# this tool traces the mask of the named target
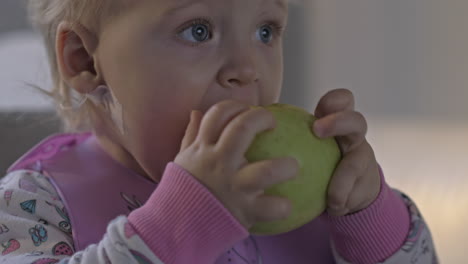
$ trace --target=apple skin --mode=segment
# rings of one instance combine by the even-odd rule
[[[273,186],[266,190],[264,194],[286,197],[292,202],[292,212],[287,219],[269,222],[259,222],[249,229],[250,234],[261,235],[276,235],[294,230],[308,223],[323,213],[326,207],[327,188],[335,169],[341,158],[341,153],[335,138],[323,139],[316,137],[312,130],[313,123],[317,118],[303,109],[291,105],[283,104],[273,104],[263,108],[272,112],[277,122],[276,128],[258,134],[249,148],[245,155],[249,163],[269,159],[288,156],[296,159],[300,166],[300,170],[296,178]]]

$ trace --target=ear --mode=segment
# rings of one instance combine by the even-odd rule
[[[60,74],[63,80],[71,87],[81,94],[86,94],[91,92],[103,82],[98,72],[95,67],[95,60],[93,56],[98,44],[98,40],[96,36],[83,26],[80,24],[74,24],[67,22],[61,22],[57,28],[56,43],[57,62]]]

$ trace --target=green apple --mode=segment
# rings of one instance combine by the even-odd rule
[[[250,229],[250,233],[258,235],[274,235],[289,232],[306,224],[321,214],[326,208],[326,200],[328,184],[341,157],[340,150],[335,139],[320,139],[313,134],[312,126],[316,118],[305,110],[294,106],[283,104],[273,104],[264,108],[272,112],[277,122],[276,128],[258,134],[246,153],[245,157],[250,163],[262,160],[288,156],[294,158],[299,162],[300,168],[299,174],[295,179],[274,185],[265,191],[265,194],[286,197],[292,202],[292,213],[287,219],[269,222],[259,222]]]

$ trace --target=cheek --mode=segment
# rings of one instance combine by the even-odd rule
[[[167,162],[172,161],[179,150],[189,119],[190,111],[198,106],[205,92],[206,85],[193,76],[186,74],[183,79],[176,70],[155,69],[143,68],[134,75],[133,82],[136,86],[128,83],[128,87],[134,87],[124,99],[124,119],[128,133],[125,137],[127,147],[144,168],[153,175],[159,175]]]
[[[283,79],[283,66],[284,68],[283,62],[284,64],[283,60],[282,45],[281,47],[277,49],[273,56],[270,56],[269,59],[270,59],[269,64],[271,68],[270,70],[274,73],[273,75],[275,83],[279,84],[281,86]]]
[[[265,54],[266,62],[263,67],[262,72],[265,73],[262,77],[263,77],[262,93],[262,98],[261,105],[267,105],[278,102],[280,97],[283,81],[283,58],[282,54],[279,50],[276,52],[268,52],[268,54]]]
[[[116,95],[122,99],[122,103],[125,107],[130,119],[136,116],[146,116],[145,119],[149,119],[164,115],[170,116],[184,109],[195,106],[205,92],[208,82],[201,73],[197,73],[195,69],[182,62],[167,58],[167,54],[152,52],[136,51],[126,56],[122,56],[122,63],[119,65],[111,65],[113,78],[108,80],[116,91]]]
[[[125,143],[126,147],[144,170],[151,176],[155,176],[162,175],[164,169],[167,163],[173,161],[180,148],[180,144],[185,132],[185,128],[188,121],[187,115],[172,115],[171,117],[163,116],[148,118],[143,118],[135,120],[130,123],[131,128],[125,138]]]
[[[125,146],[145,170],[151,175],[161,175],[166,164],[174,159],[178,152],[189,120],[190,108],[187,103],[180,100],[174,96],[165,97],[166,100],[158,100],[144,99],[137,102],[140,107],[135,107],[130,111],[125,111],[124,116],[127,134],[124,136]]]

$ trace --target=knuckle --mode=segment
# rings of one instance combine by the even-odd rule
[[[363,112],[355,111],[354,112],[354,113],[359,120],[364,123],[367,123],[365,116],[361,113]]]
[[[263,113],[262,111],[262,119],[265,121],[267,125],[275,127],[277,123],[276,119],[272,112],[269,111],[265,109]]]
[[[248,111],[243,117],[243,121],[249,123],[260,122],[270,124],[275,124],[276,122],[274,115],[271,112],[264,108],[253,108]]]
[[[276,120],[272,112],[269,111],[265,109],[260,109],[255,117],[256,118],[255,121],[259,121],[270,127],[275,127],[276,125]]]
[[[225,111],[225,109],[237,108],[240,109],[246,108],[249,106],[246,104],[236,100],[230,99],[231,100],[226,100],[220,103]]]
[[[291,211],[291,204],[290,200],[286,199],[282,199],[277,202],[275,207],[276,207],[282,219],[284,219],[288,217],[290,215]]]
[[[345,117],[344,118],[344,113],[340,112],[339,113],[333,114],[332,114],[328,120],[327,126],[328,127],[324,128],[327,132],[335,131],[338,126],[342,123],[342,121]]]
[[[224,100],[212,106],[212,109],[214,113],[220,114],[225,112],[229,109],[236,107],[240,107],[241,105],[241,103],[237,101],[233,100]]]
[[[330,94],[334,96],[329,96],[331,97],[337,97],[335,98],[343,102],[354,105],[354,97],[355,99],[353,92],[348,89],[343,88],[339,88],[331,92],[332,93]]]
[[[249,128],[248,124],[245,122],[238,122],[233,128],[233,132],[240,135],[244,134],[248,132]]]
[[[348,162],[346,165],[346,170],[350,172],[349,177],[357,178],[357,174],[365,170],[366,166],[364,162],[360,161],[355,161],[357,162]]]
[[[321,102],[322,106],[323,107],[327,109],[333,106],[334,100],[334,93],[332,92],[330,92],[323,97]]]
[[[272,113],[264,108],[259,107],[251,109],[251,112],[252,116],[264,118],[271,114]]]
[[[219,114],[225,111],[227,102],[223,102],[213,105],[211,111],[216,114]]]
[[[354,98],[354,95],[352,91],[348,89],[344,88],[340,88],[335,90],[336,92],[341,94],[343,97],[350,98],[350,99]]]
[[[329,205],[330,204],[334,206],[341,206],[339,207],[345,206],[346,201],[344,197],[337,192],[336,192],[333,191],[328,194]]]
[[[196,141],[190,146],[190,149],[193,154],[197,154],[200,153],[201,149],[202,151],[202,146],[200,142]]]
[[[258,177],[256,178],[260,181],[263,178],[269,178],[273,176],[274,172],[274,170],[271,162],[266,162],[264,165],[259,168],[259,175],[261,176],[260,178]]]
[[[359,144],[360,143],[356,143],[356,140],[349,138],[343,137],[339,139],[339,145],[343,153],[347,153],[356,148]]]
[[[285,170],[289,177],[290,175],[291,177],[297,175],[300,169],[300,165],[298,161],[294,158],[292,157],[288,157],[281,160],[281,162],[282,166],[284,166]]]
[[[366,119],[364,115],[360,112],[355,112],[355,113],[357,117],[357,118],[363,127],[364,132],[367,132],[368,128],[367,120]]]
[[[331,91],[326,95],[324,99],[324,103],[326,107],[333,107],[338,101],[339,103],[345,105],[343,104],[349,105],[354,108],[354,101],[355,101],[353,92],[352,92],[348,89],[343,88],[339,88]]]

